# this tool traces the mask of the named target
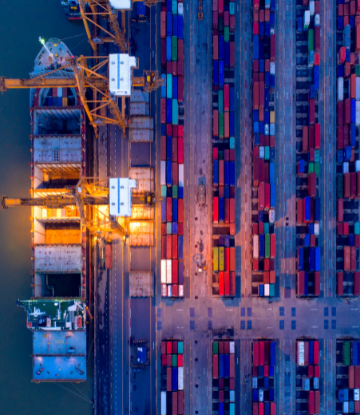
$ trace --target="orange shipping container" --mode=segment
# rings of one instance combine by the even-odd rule
[[[356,40],[355,51],[358,52],[360,51],[360,25],[357,25],[356,28]]]

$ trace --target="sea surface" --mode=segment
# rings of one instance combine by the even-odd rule
[[[88,381],[82,384],[36,384],[31,382],[32,374],[32,351],[31,332],[26,329],[26,315],[23,309],[16,307],[16,299],[30,299],[31,289],[30,208],[16,208],[0,212],[0,415],[23,415],[27,414],[46,415],[84,415],[91,414],[93,410],[92,398],[93,382],[93,347],[88,357]],[[34,65],[34,60],[41,47],[38,38],[58,37],[65,42],[74,55],[87,55],[91,53],[82,21],[72,22],[66,19],[59,0],[14,0],[8,1],[0,0],[0,76],[11,78],[27,78]],[[0,195],[6,195],[10,197],[28,197],[30,186],[30,143],[29,90],[10,90],[0,95]]]

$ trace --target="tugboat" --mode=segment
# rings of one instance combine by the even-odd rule
[[[79,0],[61,0],[61,4],[68,19],[71,20],[80,20],[81,16],[79,4]]]

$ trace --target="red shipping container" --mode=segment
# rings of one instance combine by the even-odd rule
[[[178,367],[183,367],[183,354],[179,354],[178,353],[177,358]],[[174,343],[176,343],[175,341]]]
[[[355,198],[357,195],[357,182],[356,184],[357,173],[353,172],[351,173],[350,174],[350,192],[351,198]]]
[[[314,53],[314,65],[319,66],[320,62],[320,54],[318,53]]]
[[[172,72],[172,62],[170,61],[168,61],[166,65],[166,72],[169,74],[173,73]]]
[[[253,87],[253,110],[255,110],[259,109],[259,101],[260,89],[259,84],[258,82],[254,82]]]
[[[350,248],[350,261],[351,271],[355,271],[356,269],[356,247],[352,246]]]
[[[219,274],[219,294],[220,296],[224,296],[224,291],[225,293],[224,286],[224,272],[220,271]]]
[[[320,341],[316,340],[314,342],[314,365],[319,365],[319,342]]]
[[[230,378],[234,378],[235,376],[235,356],[232,352],[232,354],[230,354],[229,371]]]
[[[270,207],[270,185],[269,183],[265,183],[265,198],[264,205],[265,209],[269,209]]]
[[[354,272],[354,295],[356,296],[360,295],[360,272]]]
[[[276,256],[276,236],[275,234],[271,234],[271,258],[275,258]]]
[[[320,272],[315,272],[314,275],[314,294],[315,296],[319,296],[320,294]]]
[[[166,136],[161,136],[161,160],[166,160]]]
[[[259,411],[258,406],[259,408],[258,402],[253,402],[253,410],[252,414],[255,415],[259,415]]]
[[[233,199],[230,199],[230,223],[234,223],[235,221],[235,199],[231,198]]]
[[[315,149],[320,149],[321,137],[321,130],[320,123],[316,123],[315,126]]]
[[[352,99],[356,99],[356,74],[351,74],[350,79],[350,98]]]
[[[162,236],[161,243],[162,241],[162,246],[161,259],[166,259],[167,257],[167,239],[165,235],[163,238]]]
[[[178,414],[177,409],[177,392],[172,392],[172,415],[176,415]]]
[[[315,124],[315,101],[314,99],[310,99],[309,102],[309,125],[311,125]]]
[[[350,173],[346,173],[343,175],[344,185],[344,198],[350,198],[351,193],[350,180]]]
[[[178,142],[177,138],[172,138],[172,160],[173,162],[177,162],[177,152]]]
[[[264,276],[263,280],[264,284],[269,284],[270,277],[269,276],[270,271],[264,271],[263,277]]]
[[[178,138],[178,147],[177,152],[178,150],[177,158],[178,156],[178,162],[179,164],[183,164],[184,162],[184,155],[183,150],[184,146],[183,142],[183,138]]]
[[[253,271],[259,271],[259,260],[257,259],[253,259]]]
[[[345,99],[344,112],[344,124],[350,124],[351,120],[351,100],[349,99]]]
[[[344,69],[344,78],[347,79],[350,77],[351,71],[351,66],[350,62],[345,62]]]
[[[320,378],[320,367],[319,365],[315,365],[314,368],[314,377]]]
[[[346,47],[341,47],[339,51],[339,64],[343,64],[345,62],[346,58]]]
[[[168,341],[167,344],[167,354],[172,354],[172,341]]]
[[[217,12],[213,12],[213,22],[212,26],[213,30],[217,30],[218,28],[218,14]]]
[[[172,261],[172,284],[177,284],[178,282],[178,263],[177,258],[177,235],[172,235],[172,241],[173,259],[174,257],[174,244],[175,242],[176,250],[176,258],[174,259]],[[178,344],[175,342],[174,342],[174,343]]]
[[[229,122],[229,116],[230,118],[229,112],[225,112],[224,115],[224,137],[225,139],[230,137]]]
[[[172,259],[177,259],[177,253],[178,249],[177,244],[177,235],[175,234],[170,236],[172,236]],[[177,264],[176,265],[177,267]],[[173,282],[174,284],[174,281]]]
[[[308,412],[309,414],[313,414],[315,413],[314,400],[314,391],[309,391],[308,398]]]
[[[161,98],[161,123],[166,123],[166,98]]]
[[[178,185],[178,164],[175,162],[173,162],[172,165],[172,184],[174,185]]]
[[[276,404],[275,402],[271,402],[270,405],[270,415],[276,415]]]
[[[263,402],[259,402],[259,415],[264,415],[264,404]]]
[[[176,61],[172,61],[172,74],[173,76],[177,76],[178,75],[177,68],[177,63]]]
[[[357,181],[357,189],[356,193],[357,197],[360,197],[360,171],[358,171],[357,173],[356,171]]]
[[[218,197],[213,197],[213,223],[218,223]]]
[[[253,7],[255,10],[259,9],[259,0],[253,0]]]
[[[259,185],[260,175],[260,159],[257,157],[255,157],[253,161],[253,186],[257,186]],[[254,147],[257,148],[259,147]]]
[[[168,222],[172,222],[172,199],[171,197],[167,197],[166,200],[166,207],[167,205],[166,214],[166,221]]]
[[[264,271],[269,271],[270,269],[270,260],[268,259],[264,259]]]
[[[235,15],[230,15],[230,23],[229,28],[231,29],[229,29],[231,33],[235,31]]]
[[[271,270],[270,273],[270,284],[275,284],[276,280],[276,275],[275,271]]]
[[[167,350],[167,342],[163,341],[161,343],[161,354],[165,354],[167,353],[166,348]]]
[[[264,367],[264,377],[268,377],[269,375],[269,367],[270,366],[266,365]]]
[[[167,364],[167,356],[166,354],[162,354],[161,357],[162,366],[166,366]]]
[[[168,136],[172,136],[172,124],[167,124],[166,127],[166,135]]]
[[[179,391],[177,392],[178,396],[178,406],[177,410],[178,410],[177,414],[179,415],[183,415],[184,413],[184,391]]]
[[[218,8],[219,16],[222,16],[224,12],[224,0],[218,0]]]
[[[314,162],[315,160],[315,150],[314,148],[310,148],[309,153],[309,160],[310,162]]]
[[[259,108],[264,108],[265,93],[264,90],[264,82],[262,81],[263,82],[259,82]]]
[[[218,118],[219,118],[218,114],[218,110],[213,110],[213,136],[218,137],[219,133],[218,132]]]
[[[219,402],[224,402],[224,390],[219,390]]]
[[[356,42],[355,47],[355,51],[358,52],[360,51],[360,27],[358,24],[355,29],[356,29],[356,36],[355,38]]]
[[[313,172],[308,175],[308,196],[312,197],[316,197],[316,174],[317,173]]]
[[[219,186],[224,186],[224,160],[219,160]]]
[[[343,272],[338,272],[337,275],[337,295],[342,296],[343,294]]]
[[[226,271],[224,273],[224,285],[225,287],[224,292],[225,296],[230,296],[230,284],[229,273],[230,272]]]
[[[230,272],[230,294],[233,298],[235,295],[235,284],[236,286],[235,279],[235,272]],[[230,374],[231,372],[231,367],[230,369]]]
[[[179,76],[183,76],[183,61],[178,61],[176,62],[177,66],[177,73]]]
[[[304,152],[308,151],[308,126],[303,126],[302,131],[302,151]]]
[[[303,201],[302,199],[298,199],[296,200],[297,208],[297,223],[303,223],[304,216],[303,215]]]
[[[229,111],[229,84],[225,84],[224,87],[224,112]]]
[[[304,271],[301,271],[297,273],[297,295],[300,296],[304,295]]]
[[[264,341],[264,365],[268,365],[270,362],[269,363],[270,353],[270,342],[268,341]],[[261,346],[260,349],[261,351]]]
[[[339,4],[338,7],[338,16],[343,16],[344,11],[343,4]]]
[[[178,102],[182,103],[183,101],[183,78],[182,76],[178,76]]]
[[[265,22],[269,22],[270,20],[270,9],[265,9],[265,13],[264,20]]]
[[[310,245],[311,247],[315,247],[316,245],[316,235],[312,234],[311,236],[310,234]]]
[[[229,55],[229,64],[231,68],[234,68],[235,66],[235,44],[234,42],[230,42]]]
[[[356,247],[360,247],[360,235],[354,235],[355,239],[355,245]]]
[[[354,389],[354,366],[349,366],[348,369],[348,388],[350,389]]]
[[[212,3],[212,11],[218,11],[218,0],[213,0]]]
[[[312,377],[310,378],[314,377],[313,374],[313,370],[314,366],[313,365],[309,365],[308,368],[308,377]]]
[[[173,391],[172,390],[172,369],[171,367],[167,367],[166,372],[167,372],[166,377],[166,385],[167,383],[166,390],[169,392]]]
[[[339,125],[337,129],[337,148],[339,149],[343,149],[344,147],[344,127],[343,125]]]
[[[255,366],[259,366],[259,342],[253,342],[253,365]]]
[[[264,210],[265,198],[265,184],[264,182],[260,182],[259,186],[258,197],[258,209],[260,210]]]
[[[235,247],[230,247],[229,250],[229,270],[231,271],[235,271]]]
[[[172,235],[167,235],[166,238],[166,259],[172,259]]]
[[[184,203],[183,199],[178,199],[178,229],[179,227],[179,223],[183,223],[184,219],[184,207],[183,203]],[[178,233],[180,234],[179,231]],[[182,230],[182,227],[181,228]]]
[[[253,22],[253,35],[259,35],[259,23],[257,22]]]
[[[354,413],[356,414],[360,413],[360,402],[358,401],[354,401]]]
[[[213,354],[213,379],[218,379],[218,356],[217,354]]]
[[[218,60],[218,35],[213,35],[213,60]]]
[[[225,271],[229,271],[230,265],[230,248],[228,247],[227,246],[224,250],[224,269]]]
[[[315,395],[314,398],[315,401],[314,406],[314,413],[316,414],[320,414],[320,391],[318,390],[316,390],[314,394]]]
[[[347,222],[343,223],[343,228],[342,226],[343,233],[341,234],[345,235],[349,235],[349,224],[350,223]]]
[[[271,34],[270,39],[270,59],[273,63],[275,61],[276,57],[276,39],[275,34]],[[270,21],[268,20],[267,19],[267,11],[269,11],[269,9],[268,9],[266,10],[265,11],[265,21]],[[270,13],[269,16],[270,18]]]
[[[259,366],[263,366],[265,363],[265,346],[263,341],[260,341],[259,344]]]
[[[229,26],[229,11],[224,11],[224,26]]]
[[[359,389],[360,385],[360,366],[355,366],[354,369],[354,387],[355,389]]]
[[[219,343],[219,354],[223,354],[224,352],[224,342],[222,341],[220,342]]]
[[[344,270],[346,271],[350,271],[351,266],[350,257],[350,248],[349,246],[345,246],[344,249]]]
[[[252,231],[253,235],[258,235],[259,233],[259,224],[257,223],[253,223],[252,226]]]
[[[184,48],[183,39],[178,39],[178,63],[179,61],[183,62],[184,60]]]
[[[309,126],[309,149],[313,149],[314,147],[314,126]]]

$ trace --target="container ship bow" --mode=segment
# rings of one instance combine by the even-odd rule
[[[27,328],[33,332],[33,382],[86,381],[86,317],[85,308],[86,286],[86,242],[85,231],[82,227],[78,210],[75,206],[69,206],[64,209],[32,207],[31,225],[32,245],[32,299],[18,302],[27,312]],[[43,88],[30,90],[31,138],[31,194],[32,198],[61,197],[67,194],[85,174],[85,115],[75,88]],[[69,69],[51,72],[65,64],[71,53],[64,43],[57,39],[50,39],[43,46],[35,61],[34,71],[29,76],[33,78],[42,75],[49,77],[74,77],[73,72]]]

